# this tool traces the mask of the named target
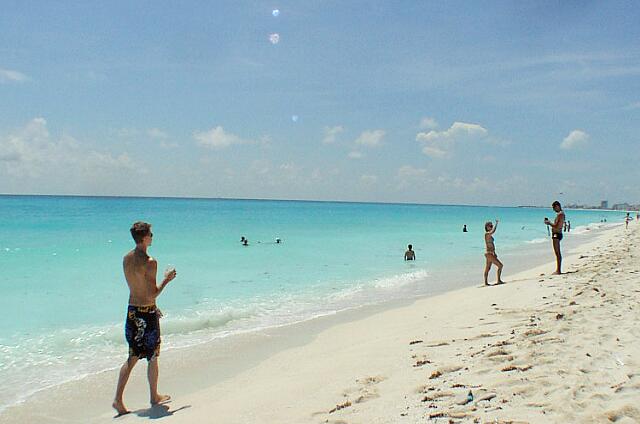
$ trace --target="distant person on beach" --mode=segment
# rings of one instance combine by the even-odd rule
[[[161,341],[159,320],[161,313],[156,304],[156,299],[167,285],[176,277],[175,269],[168,269],[160,286],[156,285],[157,261],[148,255],[147,248],[152,245],[153,235],[150,224],[143,222],[137,222],[132,225],[130,232],[136,244],[135,248],[123,257],[123,267],[125,276],[130,292],[125,328],[125,334],[129,347],[129,357],[120,369],[115,398],[112,405],[119,415],[129,413],[123,402],[123,393],[132,369],[140,358],[146,358],[148,362],[147,372],[150,391],[150,401],[153,406],[170,400],[170,396],[159,394],[157,390],[158,378],[158,359]]]
[[[567,232],[570,232],[571,230],[571,223],[570,221],[571,220],[567,221]]]
[[[628,211],[625,218],[625,228],[628,229],[629,222],[631,221],[630,213]]]
[[[408,249],[405,253],[404,256],[404,260],[407,261],[411,261],[415,260],[415,253],[412,249],[412,245],[410,244],[408,245]]]
[[[640,213],[636,213],[636,220],[639,221],[640,221]]]
[[[466,233],[467,231],[468,233],[467,227],[466,223],[465,225],[464,223],[462,231]]]
[[[554,201],[552,205],[553,210],[556,212],[556,217],[553,223],[547,218],[545,217],[544,223],[551,228],[552,238],[552,243],[556,259],[557,266],[554,274],[561,274],[561,267],[562,259],[561,252],[560,243],[563,237],[562,231],[565,219],[565,215],[562,209],[561,205],[559,201]]]
[[[490,221],[485,223],[485,234],[486,254],[485,252],[486,263],[484,273],[484,282],[485,286],[489,286],[488,281],[488,274],[493,263],[497,266],[497,280],[496,284],[504,284],[504,281],[501,280],[501,276],[503,265],[496,255],[493,235],[496,231],[499,222],[497,218],[495,225]]]
[[[567,226],[567,222],[565,221],[563,228],[563,232],[567,232],[568,231]]]

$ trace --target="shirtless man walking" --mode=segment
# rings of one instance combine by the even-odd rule
[[[125,277],[130,290],[129,303],[126,320],[125,333],[129,348],[129,357],[120,369],[115,398],[112,405],[119,415],[129,413],[123,402],[123,393],[131,371],[139,359],[146,358],[148,362],[147,372],[150,391],[150,401],[153,406],[170,400],[170,395],[160,395],[157,390],[158,376],[158,359],[161,339],[159,320],[161,313],[156,304],[156,299],[167,285],[176,275],[176,270],[172,269],[166,273],[160,287],[156,285],[157,261],[147,254],[147,248],[151,246],[153,237],[150,224],[143,222],[137,222],[132,225],[130,232],[136,244],[135,248],[124,256],[123,263]]]
[[[561,268],[562,258],[561,253],[560,242],[563,237],[563,228],[565,220],[565,215],[562,209],[559,201],[554,201],[552,205],[553,210],[556,212],[556,217],[553,223],[546,218],[545,217],[544,223],[551,227],[553,248],[555,253],[557,266],[556,270],[553,274],[561,274]]]

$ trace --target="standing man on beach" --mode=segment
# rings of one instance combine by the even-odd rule
[[[561,274],[561,268],[562,258],[561,253],[560,242],[563,237],[563,228],[565,219],[565,215],[562,210],[561,205],[559,201],[554,201],[552,205],[553,210],[556,212],[556,217],[553,224],[549,219],[545,217],[544,223],[549,226],[550,226],[552,234],[552,239],[553,247],[556,258],[557,267],[554,274]]]
[[[143,222],[135,222],[130,229],[131,234],[136,244],[135,248],[124,256],[123,263],[124,273],[130,292],[125,328],[125,334],[129,347],[129,357],[120,369],[115,398],[112,405],[119,415],[129,413],[123,402],[123,393],[131,371],[139,359],[146,358],[148,362],[147,372],[150,391],[150,401],[153,406],[171,400],[169,395],[160,395],[157,390],[158,376],[158,359],[160,348],[160,329],[159,320],[161,313],[156,304],[156,299],[167,285],[177,276],[174,268],[167,271],[160,286],[156,285],[157,261],[147,254],[147,248],[152,245],[153,235],[150,224]]]

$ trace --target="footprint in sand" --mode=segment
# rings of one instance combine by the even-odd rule
[[[351,403],[362,403],[380,396],[376,387],[375,386],[386,378],[379,376],[372,376],[356,380],[357,387],[350,388],[345,390],[342,395],[348,399],[353,399],[353,402],[347,401],[350,404],[347,406],[351,406]],[[337,408],[340,405],[336,405],[337,409],[344,409],[342,408]]]
[[[448,366],[444,366],[439,368],[433,372],[429,378],[430,379],[435,379],[440,377],[446,374],[458,371],[462,369],[464,367],[461,365],[450,365]]]

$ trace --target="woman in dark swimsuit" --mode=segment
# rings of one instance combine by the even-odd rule
[[[485,223],[485,235],[486,251],[485,255],[486,259],[486,264],[484,272],[484,284],[488,287],[488,274],[493,263],[497,266],[497,280],[496,284],[504,284],[504,281],[501,280],[501,276],[503,265],[496,255],[493,234],[497,231],[498,222],[497,218],[495,225],[489,221]]]

